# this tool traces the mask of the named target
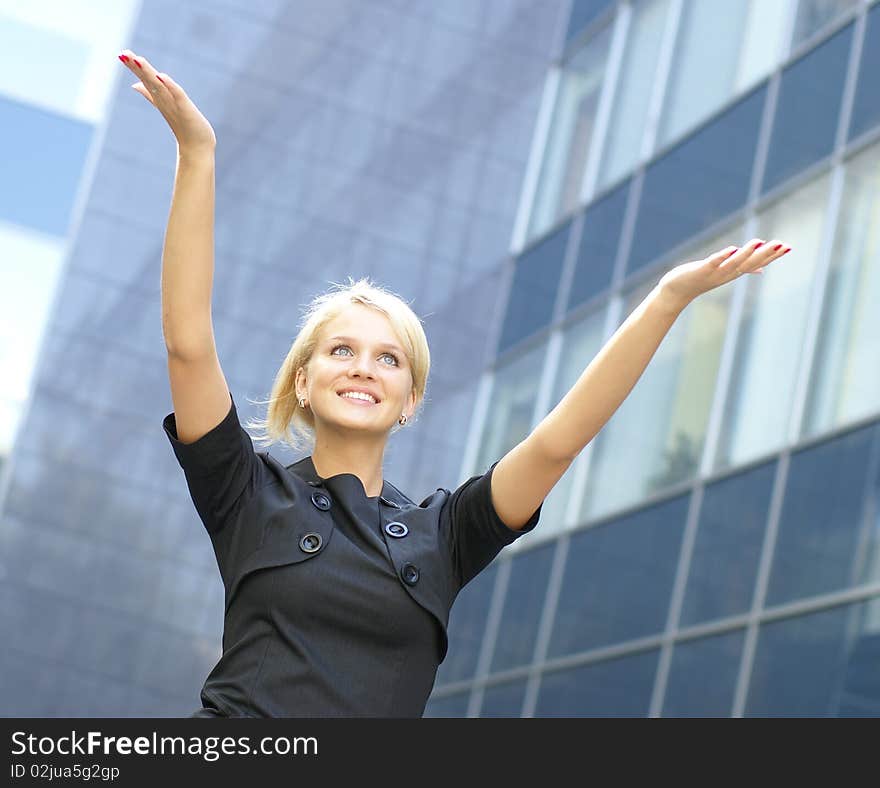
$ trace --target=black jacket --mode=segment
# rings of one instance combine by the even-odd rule
[[[255,452],[249,435],[241,428],[233,402],[226,418],[192,445],[177,441],[174,413],[166,415],[163,426],[186,477],[192,499],[211,539],[225,590],[223,654],[202,688],[203,710],[192,716],[421,716],[439,664],[446,656],[448,613],[460,589],[489,564],[501,549],[537,525],[541,506],[521,531],[507,529],[491,505],[490,484],[495,462],[485,474],[471,477],[454,491],[439,488],[417,505],[385,480],[380,497],[367,497],[359,478],[348,472],[324,479],[318,476],[309,457],[286,466],[266,452]]]

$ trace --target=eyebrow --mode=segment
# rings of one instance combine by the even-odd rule
[[[395,350],[403,355],[404,352],[398,345],[386,342],[382,342],[377,345],[382,348],[387,348]],[[358,340],[345,336],[335,336],[328,338],[328,342],[339,340],[356,344]]]

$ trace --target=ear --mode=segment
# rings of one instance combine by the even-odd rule
[[[304,367],[300,367],[297,371],[295,377],[295,395],[298,401],[299,397],[304,397],[306,393],[306,379]]]

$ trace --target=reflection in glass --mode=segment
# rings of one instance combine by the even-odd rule
[[[525,679],[515,681],[492,685],[485,688],[479,716],[483,718],[520,718],[527,684]]]
[[[831,153],[834,143],[843,93],[845,75],[853,29],[852,23],[783,71],[780,83],[778,103],[775,113],[762,190],[768,190]]]
[[[556,546],[555,542],[530,550],[511,559],[511,569],[501,619],[492,657],[491,671],[496,672],[528,664],[532,661],[540,618],[549,581],[550,571]]]
[[[749,276],[742,283],[748,288],[737,345],[730,390],[721,427],[717,467],[721,468],[745,462],[778,448],[786,437],[797,372],[801,363],[807,312],[824,227],[828,189],[828,176],[813,181],[774,205],[759,216],[757,236],[766,240],[777,238],[792,245],[792,251],[769,265],[762,276]]]
[[[543,674],[534,717],[646,717],[649,711],[659,652],[655,650],[590,664],[576,668]]]
[[[497,572],[498,563],[492,563],[463,588],[456,598],[450,611],[448,626],[448,653],[438,669],[436,681],[437,685],[469,679],[474,676],[485,629],[489,606]]]
[[[846,178],[821,319],[811,383],[808,389],[804,429],[805,435],[813,435],[874,414],[880,410],[880,346],[877,341],[880,331],[880,240],[880,146],[875,145],[849,162],[846,167]]]
[[[577,52],[565,66],[560,78],[559,87],[529,224],[528,237],[534,237],[542,233],[560,217],[572,211],[578,202],[582,180],[592,142],[596,113],[604,75],[611,30],[610,24]]]
[[[633,15],[628,32],[626,49],[615,93],[614,104],[602,156],[598,187],[603,188],[631,170],[639,158],[656,76],[658,61],[670,0],[640,0],[633,6]]]
[[[702,503],[680,620],[680,626],[690,626],[710,620],[746,613],[751,607],[761,550],[765,533],[776,466],[775,461],[707,486]]]
[[[857,5],[858,0],[799,0],[792,38],[792,47],[796,47],[838,16]]]
[[[658,141],[660,147],[683,134],[705,119],[733,97],[746,90],[769,73],[778,61],[789,0],[684,0],[678,41],[675,48]]]
[[[719,635],[677,643],[674,648],[673,657],[665,693],[662,717],[726,717],[731,715],[744,638],[744,629]]]
[[[664,631],[690,496],[680,496],[618,519],[572,534],[562,580],[562,585],[548,650],[549,656],[556,657],[657,634]]]
[[[720,287],[706,293],[694,301],[680,314],[631,392],[596,437],[586,489],[582,519],[593,518],[635,503],[664,488],[692,478],[699,469],[727,324],[732,287]],[[699,260],[732,243],[740,243],[737,229],[711,240],[683,255],[683,260]],[[626,316],[632,313],[656,285],[653,280],[629,295],[625,309]]]
[[[476,465],[477,472],[484,472],[492,463],[501,458],[531,432],[534,407],[547,349],[547,342],[545,341],[524,355],[517,358],[496,370]]]
[[[878,579],[876,560],[880,522],[871,523],[865,512],[864,492],[871,481],[868,477],[872,448],[876,454],[877,428],[867,427],[792,455],[775,548],[766,601],[768,607],[802,598],[844,589]]]
[[[880,672],[877,668],[880,645],[880,599],[875,597],[866,601],[767,623],[760,630],[744,716],[797,717],[880,717]]]

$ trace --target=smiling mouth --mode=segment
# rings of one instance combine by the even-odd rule
[[[365,406],[373,406],[379,404],[366,399],[343,396],[342,394],[338,394],[339,397],[347,401],[356,405]]]

